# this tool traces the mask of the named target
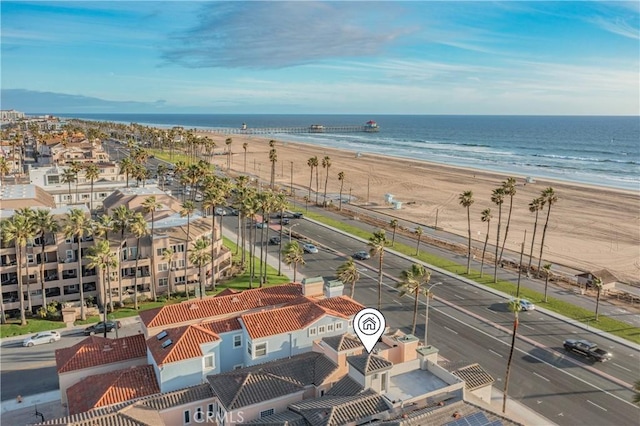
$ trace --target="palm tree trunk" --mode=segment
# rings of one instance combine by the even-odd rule
[[[90,215],[93,215],[93,201],[94,183],[94,179],[91,179],[90,192]]]
[[[598,317],[599,305],[601,293],[601,287],[598,287],[597,290],[597,295],[595,313],[595,321],[598,321]]]
[[[344,180],[341,180],[340,192],[339,207],[340,212],[342,209],[342,196],[343,190]]]
[[[86,320],[84,293],[83,285],[82,270],[81,246],[80,238],[76,237],[77,244],[78,248],[77,255],[78,271],[80,291],[81,307],[81,319],[82,321]]]
[[[547,216],[543,230],[543,233],[540,248],[540,252],[538,266],[538,274],[539,274],[541,266],[542,259],[544,246],[544,243],[549,220],[551,207],[551,203],[549,203],[548,206]]]
[[[279,237],[280,239],[278,251],[278,276],[282,275],[281,270],[281,266],[282,262],[281,257],[282,253],[282,243],[283,231],[282,220],[284,217],[284,208],[281,208],[280,212],[281,224],[279,232]]]
[[[187,257],[190,233],[190,215],[187,215],[187,230],[185,247],[184,252],[184,263],[185,273],[184,277],[185,281],[184,286],[185,284],[185,291],[187,299],[188,300],[189,298],[188,279],[187,275],[188,271],[188,257]]]
[[[381,310],[382,287],[382,276],[383,256],[383,252],[380,252],[379,259],[378,283],[378,310]]]
[[[482,278],[483,274],[483,268],[485,256],[486,248],[488,243],[490,228],[489,222],[488,221],[487,233],[485,239],[482,256],[481,267],[480,274],[480,278]]]
[[[505,384],[503,394],[503,410],[502,408],[503,413],[506,413],[506,406],[508,387],[510,374],[511,366],[515,345],[517,331],[518,325],[518,318],[516,317],[514,321],[510,354],[508,360],[506,373],[505,378]]]
[[[40,278],[42,302],[42,306],[46,311],[47,305],[44,275],[45,252],[45,237],[44,232],[41,237],[42,241],[41,245],[40,272]]]
[[[500,257],[500,262],[502,259],[503,253],[507,238],[508,235],[511,216],[512,210],[512,204],[513,198],[511,195],[510,200],[510,204],[509,209],[508,218],[505,230],[505,233],[502,246],[501,249],[499,259]]]
[[[212,209],[212,227],[211,231],[212,235],[211,240],[211,263],[212,261],[211,270],[211,276],[212,274],[211,284],[212,290],[215,291],[216,281],[216,276],[217,270],[216,272],[217,265],[215,253],[215,248],[214,250],[216,240],[215,229],[215,204],[211,207]]]
[[[203,268],[201,265],[199,268],[199,276],[200,296],[201,301],[204,297],[204,279]]]
[[[17,262],[18,268],[17,268],[19,296],[20,307],[21,317],[21,325],[23,326],[27,325],[25,313],[24,300],[23,288],[22,273],[21,269],[22,267],[22,247],[17,247]],[[26,252],[26,246],[25,249]]]
[[[134,310],[138,310],[139,309],[138,302],[138,291],[137,284],[138,270],[140,247],[140,238],[137,238],[137,243],[136,256],[134,270]]]
[[[107,279],[106,280],[108,288],[108,298],[109,308],[110,312],[113,312],[113,300],[112,296],[111,279],[110,267],[108,263],[107,264],[106,270],[107,275]]]
[[[538,210],[536,210],[536,214],[535,218],[533,234],[530,251],[529,260],[527,271],[530,271],[531,269],[532,257],[534,248],[534,244],[536,235],[538,218]]]
[[[499,245],[500,236],[501,220],[501,204],[499,207],[498,224],[496,242],[495,252],[494,273],[494,283],[497,283],[497,270],[499,259],[498,255]]]
[[[546,271],[545,283],[544,294],[544,302],[547,303],[547,293],[549,277],[549,271]]]
[[[415,335],[416,326],[417,322],[418,306],[419,296],[419,292],[416,290],[415,294],[414,303],[413,323],[412,330],[412,334]]]
[[[293,278],[293,282],[297,282],[297,262],[294,262],[293,267],[294,274]]]
[[[471,274],[470,273],[471,253],[471,239],[470,218],[470,208],[468,205],[467,209],[468,217],[468,246],[467,267],[467,275]]]
[[[151,279],[151,283],[150,288],[153,300],[155,303],[157,300],[156,286],[155,267],[155,258],[153,250],[154,250],[153,237],[154,239],[154,213],[152,209],[151,214],[151,226],[150,245],[150,249],[151,271],[150,275]]]
[[[29,265],[28,257],[29,256],[25,256],[25,261],[26,261],[25,265],[26,269],[27,285],[27,292],[28,310],[32,313],[33,313],[32,304],[32,299],[30,289]],[[26,251],[26,246],[25,248],[25,253]]]
[[[319,173],[318,168],[320,167],[315,167],[316,171],[316,184],[315,199],[316,207],[318,204],[319,184],[319,180],[318,173]]]

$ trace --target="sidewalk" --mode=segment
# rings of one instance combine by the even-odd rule
[[[66,416],[67,412],[66,408],[61,403],[59,390],[23,397],[21,404],[14,400],[2,401],[1,405],[0,422],[2,425],[21,426],[49,420]]]

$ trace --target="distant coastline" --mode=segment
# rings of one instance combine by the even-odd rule
[[[57,114],[61,117],[124,123],[134,123],[162,128],[181,126],[200,130],[238,128],[245,122],[251,127],[274,127],[307,126],[314,123],[329,125],[351,125],[362,124],[373,118],[384,130],[375,134],[275,134],[269,137],[283,141],[296,142],[404,159],[417,159],[440,164],[505,174],[512,174],[562,182],[636,191],[640,191],[640,148],[636,145],[640,137],[640,120],[631,116],[456,116],[284,115],[139,114]]]

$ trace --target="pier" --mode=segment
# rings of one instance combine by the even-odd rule
[[[244,134],[248,135],[269,134],[313,134],[336,133],[344,133],[365,132],[369,133],[378,132],[379,128],[375,122],[369,122],[364,125],[327,126],[315,124],[305,127],[278,127],[252,128],[248,127],[243,123],[242,127],[238,128],[231,128],[209,129],[205,131],[216,134]]]

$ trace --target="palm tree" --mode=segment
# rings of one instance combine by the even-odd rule
[[[76,175],[74,171],[70,168],[66,168],[63,172],[62,177],[62,183],[67,183],[68,185],[69,197],[69,203],[70,205],[73,201],[71,190],[71,184],[77,181]]]
[[[27,324],[26,320],[24,302],[24,293],[23,289],[22,272],[23,258],[26,258],[26,250],[27,244],[35,235],[33,223],[31,215],[27,212],[28,208],[16,211],[12,217],[1,222],[2,238],[5,243],[9,244],[13,242],[16,250],[18,270],[17,276],[20,307],[21,325],[24,326]],[[2,311],[2,324],[6,321],[4,313]],[[28,261],[27,263],[27,280],[28,278]]]
[[[46,309],[47,305],[44,274],[46,237],[49,233],[55,235],[59,230],[59,225],[55,218],[51,214],[50,210],[41,209],[37,209],[34,216],[34,229],[35,233],[40,239],[41,248],[40,257],[40,278],[42,297],[42,306]]]
[[[539,211],[543,209],[545,201],[542,197],[538,197],[533,200],[529,205],[529,211],[535,214],[535,218],[533,234],[530,251],[529,260],[527,271],[531,270],[532,257],[533,253],[537,227]]]
[[[115,223],[112,217],[103,213],[97,220],[93,222],[93,228],[94,236],[103,237],[107,244],[110,249],[109,232],[115,230]],[[111,267],[107,264],[107,270],[109,287],[108,298],[110,311],[113,311],[113,304],[111,288],[111,273],[110,269]],[[114,270],[118,265],[118,258],[116,253],[113,253],[113,257],[115,262]]]
[[[185,291],[187,299],[189,299],[188,283],[187,280],[188,265],[187,260],[188,262],[187,255],[189,246],[190,234],[190,219],[191,215],[195,212],[195,204],[191,201],[187,201],[182,204],[182,207],[180,213],[181,217],[187,217],[187,229],[185,243],[184,257],[185,277]]]
[[[339,207],[340,212],[342,208],[342,197],[344,181],[345,177],[345,173],[342,171],[338,173],[338,179],[340,182],[340,190]]]
[[[129,185],[129,175],[133,173],[135,170],[135,164],[131,159],[130,157],[125,157],[120,160],[120,174],[125,174],[126,178],[126,186],[128,189]]]
[[[275,168],[277,160],[277,152],[275,148],[272,148],[269,153],[269,160],[271,163],[271,171],[270,184],[270,188],[273,190],[275,186]]]
[[[397,219],[392,219],[389,224],[393,231],[391,245],[393,247],[395,243],[395,238],[397,229],[399,224]]]
[[[538,266],[538,271],[540,271],[540,267],[542,260],[544,245],[550,214],[551,209],[552,205],[558,201],[558,198],[554,191],[552,187],[549,187],[541,192],[541,197],[544,201],[544,203],[548,205],[547,215],[545,223],[543,230],[542,239],[540,247],[539,261]]]
[[[119,241],[119,245],[117,257],[118,261],[118,279],[119,301],[122,304],[122,275],[119,266],[122,259],[122,252],[125,241],[125,233],[129,228],[129,224],[132,217],[132,211],[128,209],[125,205],[120,205],[112,211],[113,223],[113,230],[120,232]]]
[[[487,209],[483,210],[481,214],[481,221],[487,223],[487,229],[482,255],[480,275],[480,278],[482,278],[484,270],[483,269],[484,262],[486,250],[488,242],[490,230],[490,222],[492,218],[491,209],[487,208]]]
[[[154,247],[153,241],[155,233],[154,220],[155,222],[155,211],[156,211],[162,208],[162,204],[156,200],[156,196],[149,196],[144,200],[142,204],[143,212],[146,214],[151,214],[151,226],[150,241],[151,257],[150,255],[151,263],[151,287],[152,297],[154,301],[157,301],[156,288],[154,252],[153,253]]]
[[[172,267],[174,253],[173,249],[169,248],[168,249],[164,249],[162,253],[162,257],[163,261],[167,262],[169,266],[169,271],[167,283],[167,299],[171,299],[171,289],[172,277],[171,273],[175,268]]]
[[[211,253],[210,253],[212,261],[216,258],[215,254],[216,228],[215,211],[217,207],[223,205],[228,195],[229,185],[228,181],[216,178],[214,178],[210,185],[206,187],[203,200],[202,209],[208,209],[211,213],[212,220],[211,227]],[[212,281],[211,285],[213,290],[215,290],[217,269],[217,263],[214,261],[214,267],[212,267]],[[220,221],[223,220],[221,216]],[[222,226],[220,223],[220,229]]]
[[[430,282],[431,278],[431,272],[422,265],[415,262],[410,269],[402,271],[401,277],[402,281],[397,284],[397,288],[401,289],[400,297],[402,297],[406,294],[410,294],[414,296],[414,310],[412,330],[411,334],[415,334],[417,322],[419,296],[423,295],[427,296],[428,289],[427,286]]]
[[[231,157],[232,153],[231,150],[232,138],[227,138],[225,141],[225,143],[227,147],[227,170],[230,170],[231,161]]]
[[[247,156],[248,143],[246,142],[244,142],[242,146],[242,147],[244,151],[244,173],[246,174]]]
[[[385,247],[388,243],[385,231],[382,229],[373,233],[373,234],[369,239],[368,245],[370,248],[369,252],[372,257],[379,256],[378,275],[378,310],[381,310],[382,288],[383,266],[383,260],[385,251]]]
[[[4,157],[0,157],[0,184],[4,184],[4,177],[9,174],[10,170],[9,163]]]
[[[501,223],[502,205],[504,201],[504,190],[502,187],[496,189],[492,191],[491,201],[499,207],[498,220],[497,231],[495,252],[494,275],[494,283],[497,283],[497,267],[499,262],[499,258],[498,253],[499,247],[500,233]]]
[[[350,285],[350,297],[353,298],[355,293],[355,286],[357,282],[360,278],[360,273],[357,265],[352,257],[348,257],[347,261],[338,267],[337,272],[337,277],[345,284]]]
[[[161,184],[161,189],[164,191],[165,180],[165,176],[167,171],[167,167],[163,164],[159,164],[156,169],[156,173],[159,180]]]
[[[85,303],[84,297],[83,280],[81,244],[84,237],[91,234],[90,226],[91,228],[90,219],[85,216],[84,212],[80,209],[71,209],[71,211],[66,214],[65,220],[64,233],[67,238],[73,238],[77,246],[77,251],[76,256],[78,273],[81,307],[81,319],[82,321],[86,320]]]
[[[326,168],[326,173],[324,189],[324,199],[323,197],[324,202],[324,206],[326,207],[326,203],[327,189],[329,174],[329,170],[331,166],[331,160],[329,156],[325,156],[322,161],[322,164],[323,168]]]
[[[89,207],[91,212],[93,212],[93,201],[94,181],[99,178],[100,172],[99,168],[93,163],[89,163],[85,168],[85,178],[90,180],[90,205]]]
[[[138,267],[140,256],[141,248],[140,246],[141,238],[149,234],[148,233],[147,224],[143,216],[140,212],[133,213],[133,215],[129,224],[129,228],[131,232],[136,239],[136,253],[134,271],[134,309],[139,310],[138,301],[138,289],[137,284],[138,272]]]
[[[468,244],[467,267],[467,275],[471,274],[470,273],[471,253],[471,239],[470,216],[470,206],[474,203],[472,191],[464,191],[459,197],[459,201],[460,205],[461,205],[467,209],[468,223]]]
[[[510,176],[507,180],[502,183],[502,187],[505,195],[510,197],[509,209],[507,223],[505,229],[505,233],[502,246],[499,257],[501,261],[508,234],[511,216],[513,203],[513,198],[516,194],[516,179]]]
[[[507,412],[506,411],[506,405],[510,373],[516,339],[517,331],[519,323],[519,318],[518,314],[521,309],[520,299],[516,298],[508,302],[508,307],[511,312],[513,312],[514,316],[513,328],[511,345],[509,358],[508,359],[507,368],[505,378],[505,383],[503,393],[503,413]]]
[[[598,315],[600,298],[603,285],[601,278],[597,277],[594,276],[592,282],[593,286],[595,287],[597,291],[597,295],[595,313],[595,321],[598,321]]]
[[[415,229],[414,233],[418,236],[417,237],[416,256],[419,256],[419,249],[421,241],[421,237],[423,234],[423,228],[420,226],[419,226]]]
[[[310,182],[308,192],[308,198],[310,201],[311,197],[311,192],[313,179],[313,175],[314,167],[315,169],[318,165],[318,160],[317,156],[315,156],[308,159],[307,164],[310,168]]]
[[[209,251],[210,241],[206,238],[200,237],[194,243],[193,248],[189,250],[189,259],[191,263],[199,268],[200,288],[200,299],[203,299],[205,294],[205,275],[202,270],[212,261],[211,254]]]
[[[303,255],[303,251],[296,240],[291,242],[287,243],[283,251],[285,264],[289,266],[293,265],[294,276],[293,277],[293,282],[297,282],[297,269],[299,264],[304,266],[305,262]]]
[[[77,162],[78,161],[73,161],[70,167],[73,172],[74,172],[75,176],[75,190],[76,201],[77,203],[79,199],[78,192],[79,177],[78,176],[83,167],[82,167],[81,163]]]
[[[543,268],[545,272],[545,279],[544,298],[544,302],[547,303],[547,292],[549,279],[551,275],[551,270],[552,264],[550,263],[545,263],[545,264]]]
[[[86,257],[89,262],[86,268],[97,268],[102,273],[102,282],[106,284],[106,288],[102,286],[101,296],[103,308],[104,320],[106,323],[107,319],[107,291],[110,295],[111,290],[110,269],[117,267],[116,253],[112,252],[107,240],[98,241],[93,247],[88,248],[88,253]],[[107,330],[105,326],[104,333],[104,337],[107,338]]]

